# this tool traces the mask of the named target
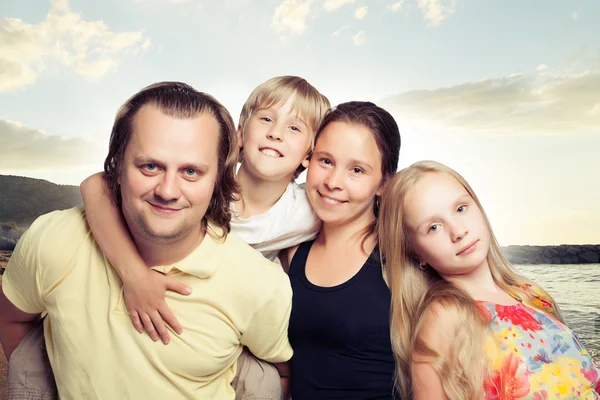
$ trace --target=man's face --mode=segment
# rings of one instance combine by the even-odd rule
[[[159,108],[153,105],[145,105],[137,113],[132,123],[132,136],[126,149],[119,178],[122,200],[122,210],[130,230],[134,238],[162,244],[173,243],[193,235],[200,238],[203,233],[201,222],[211,201],[218,170],[218,156],[219,126],[215,118],[207,111],[189,119],[181,119],[164,114]]]

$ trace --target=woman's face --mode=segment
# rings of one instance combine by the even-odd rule
[[[306,191],[310,202],[318,217],[326,224],[346,224],[356,222],[367,226],[375,217],[373,213],[373,203],[376,195],[380,195],[382,178],[382,162],[380,153],[372,133],[368,128],[360,125],[337,121],[328,124],[323,130],[318,138],[310,160],[306,181]]]

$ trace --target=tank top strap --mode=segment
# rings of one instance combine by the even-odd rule
[[[293,257],[291,262],[289,271],[289,275],[304,274],[306,264],[308,256],[314,240],[311,240],[300,244]]]

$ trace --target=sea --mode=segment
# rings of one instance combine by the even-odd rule
[[[536,264],[534,265],[513,265],[513,267],[529,279],[543,287],[548,293],[552,295],[562,312],[568,326],[575,332],[594,360],[600,363],[600,264],[578,264],[570,265]]]

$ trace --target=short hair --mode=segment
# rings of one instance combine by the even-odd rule
[[[296,76],[279,76],[270,79],[262,83],[253,90],[244,104],[240,115],[239,126],[243,133],[245,133],[246,126],[253,113],[262,108],[268,108],[274,105],[283,106],[290,97],[295,96],[294,103],[292,109],[300,115],[305,121],[312,132],[311,151],[314,146],[314,139],[323,119],[330,108],[330,104],[329,100],[303,78]],[[296,177],[305,169],[301,164],[293,175]],[[240,161],[243,161],[243,150],[240,150]]]
[[[210,222],[223,230],[221,237],[226,236],[230,231],[231,212],[230,203],[236,199],[239,192],[239,187],[235,180],[235,175],[238,153],[238,147],[235,125],[231,116],[224,106],[213,97],[205,93],[200,92],[185,83],[177,82],[159,82],[146,87],[127,100],[118,111],[113,126],[110,138],[109,151],[104,163],[105,181],[113,196],[113,200],[119,207],[122,201],[120,187],[118,180],[121,173],[125,153],[133,132],[132,123],[139,110],[146,105],[154,105],[167,115],[179,118],[192,118],[204,112],[210,112],[219,125],[218,162],[217,178],[215,184],[215,189],[210,204],[202,221],[205,226]]]

